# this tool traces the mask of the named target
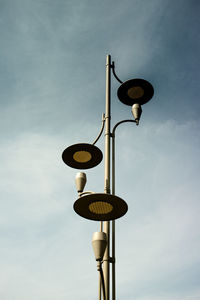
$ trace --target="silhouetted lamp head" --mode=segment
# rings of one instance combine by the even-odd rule
[[[125,104],[131,106],[136,103],[142,105],[146,103],[153,97],[154,91],[153,86],[147,81],[143,79],[132,79],[123,83],[119,88],[117,94],[120,101]]]
[[[103,156],[101,150],[97,147],[91,144],[81,143],[83,144],[75,144],[71,146],[70,146],[63,151],[62,158],[64,162],[65,163],[69,166],[76,169],[87,169],[92,168],[98,165],[102,160]]]
[[[108,221],[117,219],[121,217],[127,213],[128,207],[125,201],[117,196],[101,193],[95,193],[89,195],[83,196],[76,200],[74,204],[74,209],[77,214],[85,218],[90,220],[101,221]]]

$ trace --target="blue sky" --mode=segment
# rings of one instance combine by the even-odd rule
[[[116,245],[117,265],[117,298],[144,300],[200,300],[200,219],[199,183],[200,167],[199,153],[200,143],[200,115],[199,87],[200,33],[199,28],[200,2],[195,0],[131,0],[118,1],[60,0],[0,0],[0,126],[1,130],[0,151],[1,155],[0,248],[0,297],[5,300],[33,300],[94,299],[98,294],[98,276],[91,245],[92,234],[100,228],[98,223],[82,219],[73,212],[73,204],[77,197],[74,180],[77,171],[67,167],[61,160],[62,151],[71,144],[82,142],[93,142],[100,128],[105,99],[105,62],[107,54],[111,54],[116,66],[116,72],[122,81],[134,78],[143,78],[151,82],[155,90],[154,98],[144,106],[140,126],[136,127],[131,124],[124,124],[117,129],[116,144],[116,194],[126,200],[130,211],[116,223],[117,237]],[[130,107],[123,105],[116,96],[119,83],[112,77],[112,127],[120,120],[131,118]],[[103,164],[86,172],[88,178],[87,189],[103,193],[104,175]],[[96,145],[104,151],[103,139]]]

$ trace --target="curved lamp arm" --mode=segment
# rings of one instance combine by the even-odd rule
[[[102,134],[104,129],[105,121],[105,115],[103,112],[102,117],[102,126],[100,131],[96,139],[95,140],[92,144],[93,145],[95,145],[97,141],[98,141]]]
[[[115,137],[115,131],[118,126],[123,123],[128,122],[132,122],[136,123],[136,121],[131,119],[126,119],[128,120],[123,120],[117,123],[113,128],[111,135],[112,138]]]
[[[115,71],[115,66],[114,61],[113,61],[111,66],[113,74],[117,81],[121,83],[122,84],[123,83],[116,74]]]

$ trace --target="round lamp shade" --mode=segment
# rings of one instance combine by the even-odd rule
[[[131,106],[136,103],[142,105],[146,103],[153,97],[154,91],[153,86],[147,81],[143,79],[132,79],[123,83],[119,88],[117,94],[120,101],[125,104]]]
[[[112,195],[103,193],[94,193],[96,194],[92,194],[80,197],[79,199],[75,201],[74,205],[74,209],[77,214],[85,218],[90,220],[101,221],[108,221],[117,219],[121,217],[127,213],[128,207],[125,201],[117,196]]]
[[[103,156],[101,150],[95,146],[90,144],[86,144],[82,143],[83,144],[75,144],[71,146],[70,146],[63,151],[62,158],[64,162],[65,163],[69,166],[76,169],[87,169],[92,168],[98,165],[102,160]]]

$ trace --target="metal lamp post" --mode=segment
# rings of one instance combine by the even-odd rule
[[[62,155],[63,161],[70,167],[78,169],[86,169],[94,167],[102,161],[103,156],[101,150],[94,145],[100,137],[105,127],[105,144],[104,159],[105,163],[104,182],[104,193],[96,193],[89,191],[83,192],[86,181],[86,177],[85,173],[78,173],[76,177],[76,184],[79,197],[74,204],[74,209],[76,213],[85,218],[92,220],[100,221],[100,232],[94,233],[92,243],[97,263],[97,269],[100,273],[99,288],[99,300],[101,300],[102,295],[101,290],[103,290],[103,300],[110,300],[110,264],[112,264],[112,300],[116,300],[115,283],[115,219],[122,217],[127,212],[128,207],[125,201],[119,197],[115,195],[115,132],[117,127],[121,124],[127,122],[133,122],[138,125],[142,111],[141,106],[149,101],[152,97],[154,93],[152,85],[144,79],[132,79],[123,83],[117,76],[115,72],[114,61],[111,65],[111,56],[107,54],[106,61],[106,91],[105,114],[102,118],[102,127],[98,136],[93,144],[75,144],[65,149]],[[115,77],[121,84],[118,90],[118,97],[120,101],[126,105],[132,106],[132,112],[135,120],[124,120],[119,122],[114,126],[112,132],[110,127],[111,113],[111,69]],[[110,241],[112,237],[112,256],[110,256]],[[112,171],[111,168],[111,148],[112,150]],[[112,192],[111,189],[111,178],[112,180]],[[112,231],[109,229],[112,225]],[[111,145],[111,138],[112,140],[112,148]]]

